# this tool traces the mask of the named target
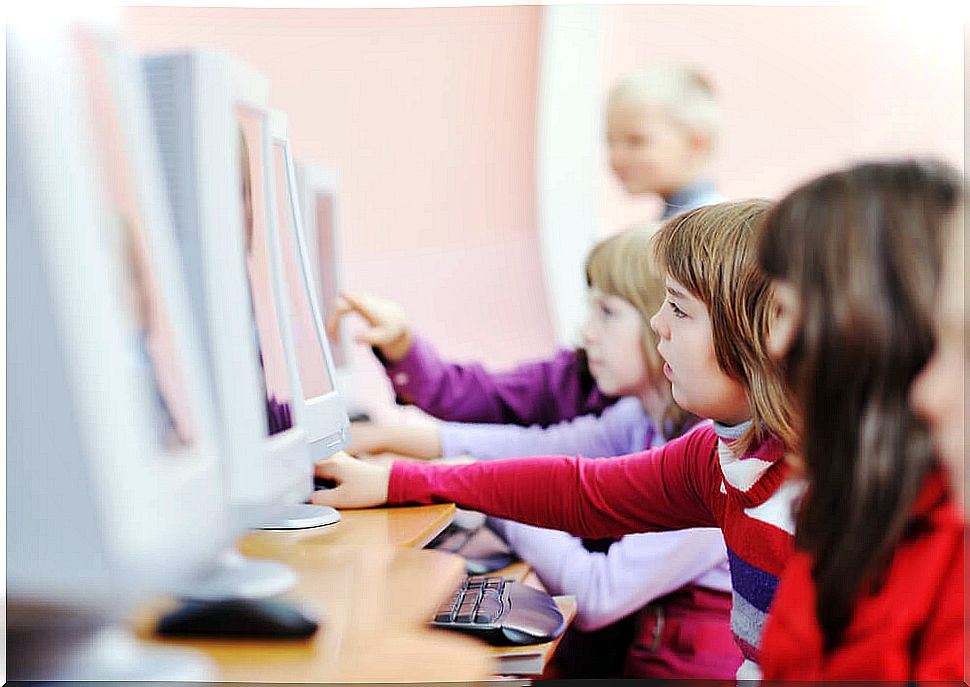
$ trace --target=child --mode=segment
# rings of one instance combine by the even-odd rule
[[[618,399],[599,390],[590,375],[584,351],[562,349],[550,360],[526,363],[508,371],[492,374],[477,364],[450,364],[442,362],[428,342],[412,338],[401,310],[394,305],[365,294],[345,294],[336,302],[328,323],[333,333],[340,317],[355,310],[372,326],[357,339],[372,346],[393,384],[398,404],[414,404],[433,416],[445,420],[546,426],[591,413],[598,414]],[[629,74],[612,87],[607,99],[607,137],[610,166],[628,194],[659,194],[664,200],[663,220],[683,211],[724,200],[706,174],[719,128],[719,110],[709,83],[700,73],[681,65],[657,64]]]
[[[626,191],[632,195],[657,194],[664,200],[664,208],[661,219],[667,219],[683,211],[724,200],[708,177],[708,167],[717,137],[720,115],[710,84],[702,74],[683,65],[655,64],[629,74],[613,86],[607,98],[607,141],[610,167]]]
[[[590,290],[589,313],[582,331],[584,349],[591,364],[591,378],[600,390],[612,397],[631,397],[607,408],[599,417],[591,414],[545,428],[495,424],[443,423],[398,426],[367,423],[355,425],[349,454],[388,452],[423,459],[469,455],[479,459],[561,452],[575,453],[592,457],[619,455],[663,442],[680,434],[698,419],[679,409],[670,396],[670,384],[664,377],[655,334],[649,329],[648,320],[664,301],[664,286],[649,254],[653,227],[633,228],[608,238],[596,245],[586,260],[586,281]]]
[[[933,350],[931,319],[934,287],[941,260],[941,235],[960,202],[960,182],[954,171],[935,163],[905,162],[861,165],[817,178],[786,196],[766,218],[760,249],[761,265],[775,282],[780,310],[770,343],[771,353],[783,357],[787,378],[801,414],[801,465],[809,484],[797,520],[796,549],[779,587],[762,643],[765,678],[812,680],[960,680],[963,676],[963,530],[943,470],[936,464],[925,429],[909,407],[909,387]]]
[[[950,483],[954,490],[955,505],[963,508],[964,525],[966,528],[965,497],[965,458],[966,454],[964,390],[968,334],[964,308],[965,239],[964,234],[965,208],[963,202],[949,223],[942,278],[938,298],[940,306],[934,313],[934,330],[936,342],[934,353],[915,381],[911,393],[911,401],[915,411],[927,422],[932,433],[937,454],[947,466],[951,476]]]
[[[603,552],[587,550],[581,540],[560,532],[494,519],[490,523],[523,559],[529,562],[551,593],[575,595],[578,606],[575,628],[584,633],[604,628],[637,611],[636,634],[624,660],[617,643],[627,644],[619,624],[597,635],[571,635],[560,650],[568,677],[617,676],[632,678],[730,678],[742,661],[730,631],[730,579],[722,534],[714,528],[628,535]],[[589,312],[582,337],[598,387],[606,393],[624,397],[599,417],[585,416],[544,429],[511,425],[449,423],[427,427],[381,427],[361,444],[356,435],[352,446],[371,450],[378,448],[425,458],[468,454],[480,459],[551,453],[576,453],[588,456],[614,456],[659,446],[679,435],[697,420],[674,405],[657,349],[657,337],[647,323],[664,301],[664,286],[650,256],[651,230],[634,228],[599,242],[587,258],[586,277],[590,292]],[[617,654],[622,666],[609,666],[606,654]],[[585,675],[592,667],[584,663],[595,663],[596,675]],[[595,641],[605,645],[589,649]]]
[[[691,413],[716,420],[712,426],[701,426],[660,448],[617,458],[595,459],[552,457],[500,460],[453,466],[398,462],[389,468],[338,455],[317,464],[317,475],[337,481],[337,488],[315,493],[314,502],[345,507],[363,507],[389,503],[453,501],[462,507],[587,537],[612,537],[631,533],[720,526],[728,547],[733,591],[732,630],[745,659],[737,674],[740,679],[758,677],[757,652],[761,629],[778,578],[791,550],[792,529],[787,515],[800,486],[784,483],[789,472],[783,453],[795,443],[782,383],[764,348],[772,303],[768,281],[756,266],[752,247],[753,224],[769,205],[764,201],[743,201],[700,208],[668,220],[655,237],[655,255],[666,276],[667,300],[651,320],[675,403]]]

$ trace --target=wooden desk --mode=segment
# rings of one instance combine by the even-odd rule
[[[455,504],[433,504],[433,505],[350,510],[341,510],[342,521],[331,525],[303,530],[271,530],[251,532],[241,539],[240,548],[246,555],[261,556],[263,550],[272,550],[281,543],[314,545],[319,544],[326,545],[423,547],[442,531],[451,521],[455,512]]]
[[[494,646],[489,648],[490,652],[497,663],[498,674],[512,676],[537,676],[542,674],[558,647],[563,635],[562,634],[554,640],[541,644],[521,646]],[[555,596],[555,601],[566,622],[568,628],[575,616],[577,607],[575,596]]]
[[[447,599],[464,575],[462,558],[445,553],[397,547],[317,545],[281,541],[264,551],[292,566],[300,578],[296,588],[287,596],[303,604],[321,619],[321,630],[308,641],[210,640],[160,640],[151,631],[160,614],[173,607],[172,602],[159,602],[139,615],[134,623],[138,636],[151,643],[189,647],[203,652],[218,665],[221,681],[256,682],[347,682],[472,681],[485,680],[496,668],[486,645],[452,632],[432,630],[427,623],[440,603]]]

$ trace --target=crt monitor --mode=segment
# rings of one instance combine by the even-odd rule
[[[293,403],[300,390],[288,328],[282,326],[279,294],[273,198],[265,192],[272,173],[268,127],[269,83],[265,76],[227,55],[205,49],[145,56],[141,61],[148,81],[156,133],[165,166],[168,195],[193,306],[200,321],[208,374],[216,391],[219,434],[228,468],[228,492],[238,517],[248,527],[298,528],[333,523],[340,518],[335,510],[303,503],[312,495],[312,465],[306,445],[301,408]]]
[[[303,160],[295,159],[294,164],[299,213],[311,275],[313,279],[320,313],[324,323],[332,313],[335,301],[343,284],[343,265],[340,248],[339,197],[338,177],[335,170]],[[348,330],[341,319],[336,334],[329,339],[335,373],[335,381],[347,408],[351,411],[355,408],[354,395],[355,391],[350,353],[351,345]]]
[[[334,380],[334,366],[324,324],[321,318],[302,229],[295,187],[295,177],[288,138],[286,114],[273,110],[270,120],[273,148],[272,152],[276,202],[282,263],[289,300],[290,322],[302,392],[303,415],[311,457],[315,460],[326,458],[348,444],[349,420],[340,394]]]
[[[140,601],[170,591],[213,564],[219,552],[234,538],[212,423],[211,400],[194,343],[196,335],[170,239],[141,75],[110,27],[46,19],[41,23],[7,24],[7,211],[8,269],[8,379],[7,436],[7,589],[8,675],[13,679],[176,680],[212,678],[211,665],[193,655],[145,649],[124,630],[123,620]]]

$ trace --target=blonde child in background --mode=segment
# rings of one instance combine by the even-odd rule
[[[783,456],[797,444],[781,374],[765,350],[773,303],[768,280],[755,263],[753,226],[770,206],[766,201],[743,201],[700,208],[669,219],[655,236],[655,256],[665,276],[666,302],[650,320],[676,404],[686,411],[715,420],[711,425],[702,425],[659,448],[616,458],[589,459],[554,456],[487,461],[457,466],[395,461],[390,467],[359,461],[342,452],[316,465],[317,475],[338,482],[335,489],[315,493],[314,502],[341,507],[444,501],[492,515],[588,537],[614,537],[633,533],[705,527],[721,527],[728,550],[733,592],[731,627],[745,660],[736,674],[740,678],[757,678],[761,630],[780,575],[792,549],[791,512],[801,485],[787,482],[791,468]]]
[[[578,601],[575,628],[556,654],[560,677],[692,678],[721,679],[733,677],[742,660],[730,632],[731,586],[723,537],[717,528],[627,535],[603,551],[588,551],[581,540],[565,533],[492,518],[490,524],[535,571],[550,593],[574,595]],[[593,457],[620,455],[660,446],[683,433],[698,420],[675,406],[657,349],[658,338],[647,322],[664,302],[664,284],[650,257],[653,228],[633,228],[600,242],[587,257],[586,278],[589,289],[589,312],[582,333],[593,376],[603,392],[622,398],[599,416],[588,415],[545,428],[490,424],[441,423],[431,426],[376,426],[355,428],[351,453],[385,451],[428,457],[468,455],[481,459],[568,452]],[[616,622],[636,612],[626,623]]]
[[[681,212],[724,200],[711,179],[709,167],[719,131],[720,114],[710,81],[700,72],[683,65],[658,63],[630,73],[619,80],[610,90],[606,103],[608,159],[611,169],[626,192],[633,196],[657,194],[664,202],[661,219],[667,219]]]
[[[364,293],[349,293],[338,299],[328,322],[333,336],[340,318],[354,311],[370,325],[356,337],[359,342],[371,345],[391,381],[398,404],[414,404],[432,416],[451,421],[547,426],[583,415],[600,412],[618,399],[600,390],[591,376],[584,350],[561,349],[549,360],[528,362],[510,370],[492,373],[477,363],[446,363],[429,342],[412,336],[402,311],[392,304]],[[629,195],[659,195],[664,201],[663,220],[687,210],[724,200],[709,177],[709,167],[720,129],[720,112],[710,83],[702,73],[681,64],[654,64],[628,74],[612,87],[606,99],[607,145],[611,169]]]
[[[809,484],[797,516],[796,550],[782,578],[763,637],[765,679],[834,680],[960,680],[963,676],[964,529],[945,469],[937,463],[925,426],[914,414],[908,397],[914,380],[934,349],[932,315],[942,310],[933,297],[940,269],[944,237],[960,213],[963,186],[957,172],[936,162],[907,161],[861,164],[811,180],[780,201],[765,223],[759,251],[762,266],[773,280],[780,307],[770,342],[770,351],[782,360],[801,420],[800,466]]]

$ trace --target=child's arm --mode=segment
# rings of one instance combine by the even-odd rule
[[[639,444],[635,444],[636,434],[645,435],[645,428],[648,422],[640,401],[634,398],[625,398],[605,410],[600,417],[588,415],[544,428],[538,426],[526,427],[515,425],[444,423],[438,428],[441,454],[445,457],[467,455],[483,460],[521,456],[574,454],[592,457],[621,455],[629,452],[634,445],[643,446],[643,435]]]
[[[507,371],[491,372],[479,363],[452,363],[443,361],[428,342],[415,338],[409,353],[395,364],[385,364],[387,374],[393,385],[398,402],[414,404],[430,414],[444,420],[459,422],[498,423],[545,426],[585,414],[598,412],[616,400],[602,395],[591,380],[584,385],[584,373],[576,351],[560,350],[552,359],[525,363]]]
[[[345,294],[337,301],[335,311],[328,321],[328,329],[335,335],[338,319],[354,311],[364,318],[370,327],[356,336],[359,342],[371,345],[393,385],[398,403],[415,405],[431,415],[444,420],[462,422],[503,423],[544,426],[590,413],[597,413],[616,400],[600,393],[576,351],[562,350],[549,360],[526,363],[504,372],[490,372],[478,363],[450,363],[442,360],[430,344],[413,335],[402,309],[392,302],[365,294]]]
[[[373,454],[387,452],[399,455],[423,459],[434,459],[442,456],[440,432],[438,424],[393,425],[370,422],[354,422],[351,428],[350,435],[351,441],[346,451],[352,455]]]
[[[712,528],[628,535],[611,545],[607,553],[591,552],[585,549],[581,540],[563,532],[538,528],[506,520],[490,519],[489,524],[535,571],[549,593],[575,595],[577,600],[577,627],[583,631],[594,631],[624,617],[646,604],[694,581],[718,567],[723,567],[723,582],[728,586],[726,550],[721,531]]]
[[[458,466],[397,462],[389,468],[365,464],[342,453],[316,464],[317,475],[337,481],[337,488],[316,492],[313,502],[338,507],[364,507],[385,504],[452,502],[464,508],[543,527],[559,529],[587,538],[614,537],[636,532],[719,526],[713,510],[720,476],[716,455],[716,437],[711,427],[701,427],[659,449],[617,458],[584,459],[557,456],[498,460]]]

